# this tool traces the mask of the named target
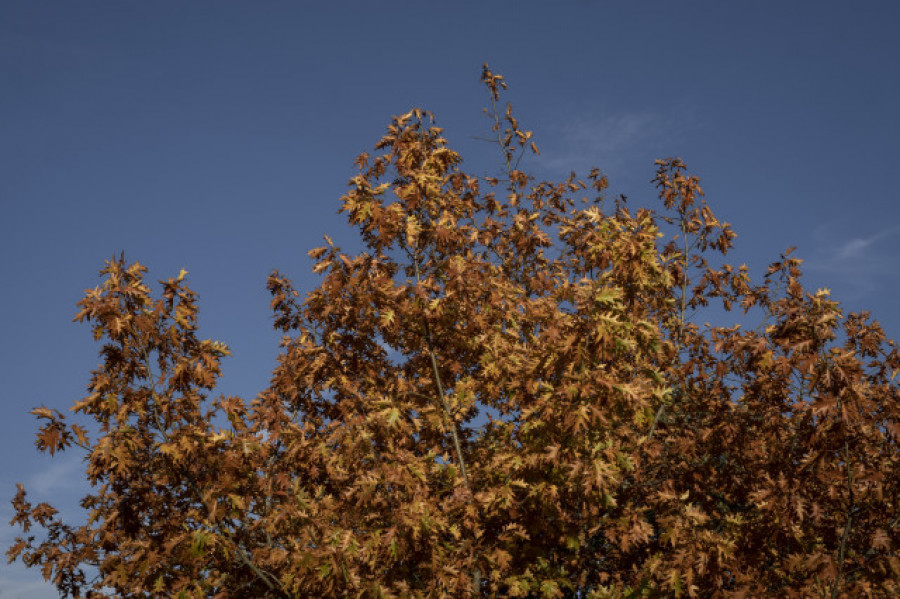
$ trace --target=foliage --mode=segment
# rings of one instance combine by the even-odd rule
[[[21,485],[14,501],[16,526],[45,528],[45,539],[19,538],[7,555],[41,569],[64,592],[78,597],[110,589],[123,596],[622,597],[896,596],[900,591],[900,491],[897,350],[867,313],[844,315],[826,291],[808,292],[801,284],[800,260],[785,254],[756,285],[745,268],[720,263],[736,234],[707,207],[698,181],[677,158],[657,161],[658,210],[630,208],[623,197],[606,206],[606,179],[596,168],[584,179],[540,183],[517,167],[522,156],[537,149],[500,98],[506,83],[484,66],[493,129],[506,169],[502,178],[466,174],[429,113],[417,109],[394,119],[372,155],[363,154],[341,207],[367,251],[348,256],[330,240],[309,253],[322,280],[304,299],[278,271],[269,276],[275,327],[285,334],[270,386],[250,403],[234,397],[210,398],[227,347],[197,338],[197,299],[181,275],[162,283],[162,297],[154,300],[142,265],[117,258],[107,262],[102,287],[88,291],[76,320],[89,322],[104,345],[86,397],[71,409],[97,422],[97,439],[46,406],[33,411],[44,422],[36,444],[52,454],[73,444],[85,451],[91,493],[81,501],[91,516],[79,527],[63,523],[50,505],[29,503]],[[694,325],[697,315],[716,306],[761,320],[755,328]]]

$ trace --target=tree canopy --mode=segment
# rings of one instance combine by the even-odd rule
[[[736,233],[713,215],[697,179],[677,157],[655,161],[659,204],[642,208],[610,195],[600,170],[559,182],[540,181],[522,169],[522,157],[538,149],[502,99],[506,81],[484,65],[491,128],[505,171],[496,177],[467,173],[430,113],[417,108],[393,120],[371,154],[363,153],[339,207],[365,246],[359,254],[347,254],[330,239],[309,253],[321,283],[303,296],[279,271],[268,277],[275,328],[284,334],[270,386],[252,400],[213,395],[227,345],[198,338],[198,303],[183,270],[153,294],[142,265],[119,256],[106,263],[101,287],[87,291],[75,320],[89,322],[102,349],[86,395],[71,408],[97,431],[68,422],[60,410],[40,406],[37,445],[41,451],[82,450],[92,491],[81,500],[88,521],[66,524],[48,503],[32,504],[20,484],[12,523],[24,531],[6,555],[38,568],[65,594],[81,598],[112,590],[122,596],[235,597],[876,597],[900,595],[900,394],[895,380],[900,364],[897,348],[868,313],[845,314],[826,290],[808,291],[802,284],[801,261],[787,251],[754,283],[747,268],[725,262]],[[734,325],[701,324],[705,318]]]

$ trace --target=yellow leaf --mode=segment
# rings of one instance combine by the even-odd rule
[[[308,252],[308,256],[313,259],[317,259],[325,253],[327,252],[327,247],[322,246],[313,249]]]
[[[246,505],[243,498],[235,494],[229,494],[228,496],[229,500],[233,507],[239,510],[244,510]]]
[[[41,408],[36,408],[31,411],[31,414],[36,416],[40,418],[44,418],[51,419],[53,416],[52,410],[47,407],[39,407]]]

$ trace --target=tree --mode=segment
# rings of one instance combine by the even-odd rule
[[[722,262],[736,234],[706,204],[698,181],[677,158],[656,161],[660,207],[632,209],[623,197],[607,202],[607,181],[599,170],[558,183],[538,182],[519,168],[521,157],[538,149],[501,99],[505,80],[484,66],[493,133],[507,169],[501,178],[466,174],[429,113],[417,109],[394,119],[372,155],[362,154],[341,207],[367,250],[348,256],[330,240],[309,253],[322,283],[303,298],[278,271],[269,276],[275,327],[285,334],[270,386],[250,402],[234,397],[210,398],[227,346],[197,338],[197,297],[185,283],[185,272],[162,283],[161,297],[154,299],[142,265],[117,257],[106,263],[103,286],[88,292],[75,319],[91,323],[103,357],[84,398],[71,409],[96,421],[97,439],[53,409],[41,406],[37,447],[52,454],[73,445],[86,451],[89,521],[76,526],[63,523],[49,504],[31,505],[20,485],[12,525],[44,528],[47,536],[18,538],[7,556],[41,568],[63,593],[86,597],[108,588],[124,596],[416,597],[893,596],[900,592],[900,439],[897,349],[867,313],[845,315],[826,291],[808,292],[801,284],[800,261],[787,253],[754,285],[748,271]],[[712,305],[737,314],[735,326],[697,326],[695,316]]]

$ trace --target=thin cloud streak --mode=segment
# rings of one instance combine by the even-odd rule
[[[19,561],[8,565],[5,559],[0,564],[0,598],[23,599],[51,599],[60,596],[54,585],[42,580],[39,571],[25,566]],[[12,545],[16,537],[27,536],[20,529],[7,526],[0,528],[0,545],[5,549]],[[11,506],[0,506],[0,519],[7,524],[13,517],[13,510]]]
[[[662,117],[648,112],[630,112],[598,117],[591,115],[577,117],[561,127],[555,138],[543,152],[541,163],[543,167],[549,170],[567,173],[573,169],[579,172],[585,172],[596,165],[605,171],[619,169],[638,148],[656,144],[659,140],[659,133],[664,130]]]
[[[81,491],[87,488],[87,484],[85,480],[85,467],[82,456],[74,452],[63,453],[54,457],[52,462],[44,469],[36,472],[29,477],[25,485],[27,490],[36,497],[58,496],[62,492],[77,490]]]
[[[612,110],[596,107],[583,111],[574,111],[555,123],[542,127],[536,143],[542,152],[537,161],[537,167],[546,178],[554,179],[567,176],[573,171],[583,177],[595,166],[610,178],[610,195],[644,193],[654,170],[653,160],[683,153],[685,144],[704,128],[704,119],[697,114],[695,105],[686,101],[678,101],[657,110],[644,108]]]
[[[887,243],[900,234],[900,224],[890,226],[866,235],[840,240],[833,232],[836,226],[832,224],[819,227],[813,233],[815,244],[811,258],[805,262],[805,266],[809,271],[817,273],[818,278],[830,279],[836,283],[844,283],[852,288],[850,299],[859,299],[869,294],[876,292],[884,286],[884,278],[898,275],[898,263],[896,257],[897,246]]]
[[[65,522],[74,523],[84,522],[84,514],[77,502],[90,488],[85,478],[85,466],[82,455],[75,449],[55,455],[44,468],[34,472],[24,480],[24,486],[28,495],[28,500],[34,504],[47,502],[60,511],[58,517]],[[33,568],[28,568],[18,561],[12,564],[6,564],[5,560],[0,566],[0,599],[13,598],[48,599],[59,596],[55,586],[41,580],[39,572]],[[16,537],[27,536],[19,527],[8,526],[0,528],[0,546],[7,548],[12,545]],[[0,506],[0,520],[7,523],[11,521],[14,514],[12,506],[8,503]],[[28,534],[36,534],[40,538],[43,530],[38,527]]]
[[[839,262],[857,260],[865,258],[866,250],[880,240],[888,238],[899,232],[900,232],[900,225],[896,225],[888,228],[864,238],[855,238],[843,243],[835,253],[834,259]]]

